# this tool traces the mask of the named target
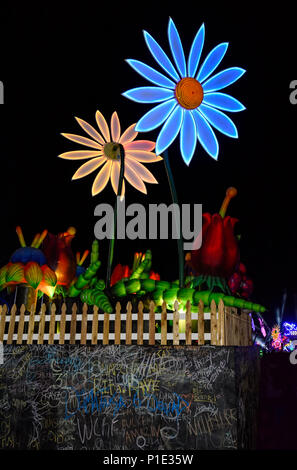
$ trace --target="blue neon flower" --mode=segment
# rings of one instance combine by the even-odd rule
[[[123,96],[140,103],[160,103],[144,115],[137,123],[136,130],[142,132],[151,131],[163,124],[156,142],[156,154],[160,154],[169,147],[180,132],[180,147],[182,156],[187,165],[191,162],[196,146],[197,138],[204,149],[214,159],[218,159],[219,146],[213,128],[230,137],[237,138],[238,134],[236,127],[232,120],[222,111],[237,112],[246,109],[238,100],[229,95],[219,91],[238,80],[245,72],[243,68],[233,67],[224,70],[211,76],[222,60],[228,48],[228,43],[222,43],[211,50],[198,69],[200,59],[204,43],[205,28],[203,23],[193,40],[187,64],[179,35],[172,18],[169,18],[168,35],[171,52],[174,60],[174,65],[159,45],[148,32],[143,32],[146,43],[155,60],[167,73],[170,78],[140,61],[131,59],[127,60],[130,66],[145,78],[157,86],[148,86],[131,89],[125,92]]]

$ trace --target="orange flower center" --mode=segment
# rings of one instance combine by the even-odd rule
[[[203,89],[200,83],[195,79],[191,77],[185,77],[178,82],[175,89],[175,95],[177,100],[181,106],[187,109],[194,109],[198,107],[201,103],[203,99],[204,94],[203,93]]]

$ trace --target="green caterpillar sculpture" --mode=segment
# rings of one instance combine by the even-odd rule
[[[172,282],[160,280],[156,280],[149,278],[149,273],[152,263],[152,254],[150,250],[146,251],[144,259],[138,266],[136,266],[130,277],[122,279],[114,284],[111,288],[107,288],[104,281],[96,276],[101,264],[99,259],[98,241],[93,242],[91,256],[91,263],[84,273],[79,276],[76,281],[70,288],[68,294],[71,298],[79,296],[81,300],[89,305],[95,305],[106,313],[111,313],[115,310],[111,302],[119,299],[123,299],[127,296],[135,295],[139,301],[144,297],[148,297],[155,302],[156,307],[160,307],[165,300],[169,309],[173,309],[175,301],[179,302],[181,309],[185,307],[187,300],[191,302],[193,312],[197,312],[199,301],[202,301],[206,307],[214,300],[217,305],[221,298],[225,305],[263,313],[266,309],[262,306],[248,301],[244,299],[228,295],[222,292],[213,292],[210,290],[200,290],[192,287],[195,278],[187,278],[186,283],[191,286],[180,289],[178,280]]]

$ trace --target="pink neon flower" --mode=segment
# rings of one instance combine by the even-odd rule
[[[118,152],[118,146],[113,145],[119,143],[124,147],[125,153],[125,167],[124,178],[136,189],[146,194],[147,192],[144,182],[157,184],[158,183],[152,174],[141,162],[148,163],[156,162],[163,159],[151,151],[155,148],[155,142],[144,140],[135,141],[138,134],[135,130],[135,123],[128,127],[122,135],[121,132],[120,122],[116,112],[112,113],[110,129],[103,115],[98,110],[95,115],[97,124],[101,134],[93,127],[82,119],[76,118],[77,122],[92,139],[77,135],[62,133],[63,136],[72,141],[83,145],[91,149],[85,150],[79,150],[67,152],[59,155],[60,158],[71,160],[89,160],[80,167],[71,179],[75,180],[83,177],[102,167],[94,180],[92,187],[92,195],[94,196],[101,192],[106,186],[110,178],[110,180],[114,191],[117,195],[120,170],[120,156]],[[125,193],[125,181],[123,181],[122,192],[122,197]]]

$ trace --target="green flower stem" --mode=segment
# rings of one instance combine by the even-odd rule
[[[125,164],[125,154],[124,149],[122,145],[120,145],[120,171],[118,187],[117,195],[115,204],[114,209],[114,215],[113,236],[110,241],[109,248],[107,265],[106,286],[110,287],[111,270],[113,261],[114,253],[115,238],[117,231],[117,198],[121,195],[124,176]]]
[[[180,288],[184,288],[184,263],[183,242],[182,233],[180,221],[175,220],[178,225],[179,223],[179,229],[180,231],[178,240],[177,238],[178,250],[178,254],[179,274],[179,284]],[[171,193],[173,202],[178,205],[178,201],[177,194],[172,173],[169,161],[168,150],[165,150],[163,157],[170,188]]]

